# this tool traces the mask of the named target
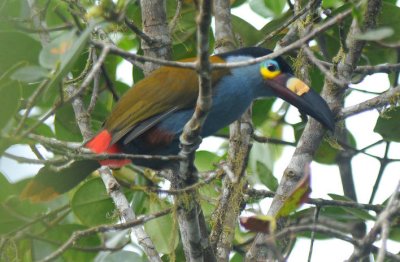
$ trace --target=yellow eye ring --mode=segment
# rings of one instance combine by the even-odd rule
[[[266,79],[273,79],[278,76],[281,72],[279,66],[279,65],[276,61],[272,60],[268,60],[264,62],[263,62],[260,67],[260,72],[263,78]]]

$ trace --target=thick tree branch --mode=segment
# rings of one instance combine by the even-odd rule
[[[119,214],[124,221],[129,222],[135,220],[135,215],[132,208],[130,207],[129,202],[120,189],[120,186],[117,181],[113,176],[110,168],[103,166],[98,171],[104,183],[108,193],[112,199]],[[90,126],[90,120],[82,100],[78,95],[72,101],[72,105],[74,110],[77,123],[85,140],[92,138],[92,132]],[[150,261],[160,262],[161,258],[160,257],[155,249],[154,245],[149,237],[142,227],[135,227],[133,230],[138,241],[144,250]],[[67,86],[67,93],[73,97],[76,92],[73,86]],[[100,71],[100,66],[97,60],[95,69],[92,69],[93,75]],[[101,55],[98,60],[104,61]]]
[[[230,0],[214,0],[214,6],[215,28],[215,38],[216,40],[215,45],[215,49],[217,53],[221,53],[233,50],[236,46],[236,43],[232,27],[231,21],[230,4]]]
[[[200,11],[197,18],[197,55],[196,66],[199,79],[199,94],[193,116],[191,118],[184,127],[183,132],[180,138],[181,148],[179,155],[185,158],[179,165],[179,177],[176,177],[172,184],[174,188],[181,189],[191,185],[198,179],[195,176],[195,169],[193,165],[194,157],[194,153],[198,146],[201,139],[200,134],[202,126],[212,105],[211,72],[208,52],[209,46],[209,41],[208,36],[210,27],[211,19],[212,0],[203,0],[200,4]],[[200,205],[196,199],[196,192],[189,192],[181,196],[176,196],[175,200],[179,207],[178,212],[178,218],[185,255],[188,261],[214,261],[215,257],[209,243],[205,220]]]
[[[251,120],[251,110],[249,109],[241,118],[240,120],[230,125],[230,138],[227,164],[223,166],[226,175],[223,180],[222,193],[218,201],[217,206],[212,215],[213,225],[210,237],[211,244],[216,253],[218,261],[229,261],[233,241],[237,224],[237,218],[241,210],[242,204],[244,200],[243,190],[246,181],[244,177],[251,146],[251,135],[253,130]],[[216,25],[215,32],[217,53],[231,51],[235,46],[235,38],[233,32],[231,23],[230,4],[230,0],[217,0],[214,4],[215,23]]]
[[[167,21],[166,8],[166,0],[141,0],[140,3],[141,7],[142,19],[142,23],[143,33],[149,37],[153,41],[149,42],[142,38],[141,47],[143,51],[145,56],[154,57],[158,57],[168,59],[171,57],[171,39],[170,35]],[[149,63],[145,63],[143,68],[145,76],[158,67],[158,64]]]

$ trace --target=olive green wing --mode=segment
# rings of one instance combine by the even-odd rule
[[[153,118],[154,122],[146,122],[135,135],[139,135],[153,126],[163,119],[164,113],[172,113],[178,109],[194,107],[198,94],[198,78],[197,73],[193,70],[181,68],[167,67],[161,67],[139,82],[128,91],[119,101],[106,121],[104,127],[111,133],[113,138],[111,144],[115,143],[128,133],[137,127],[137,125],[148,119],[158,115],[162,116]],[[214,85],[225,75],[229,73],[229,70],[217,70],[212,73],[212,84]],[[212,62],[224,62],[219,57],[215,56],[210,58]],[[136,138],[130,136],[129,140]]]

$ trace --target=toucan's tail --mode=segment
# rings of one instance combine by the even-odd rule
[[[29,199],[33,202],[39,202],[51,200],[59,195],[68,191],[77,185],[87,177],[91,173],[100,167],[100,164],[94,160],[82,160],[73,162],[71,165],[57,172],[49,166],[46,166],[40,169],[37,175],[29,182],[20,195],[21,199]]]
[[[30,181],[21,194],[21,198],[29,199],[33,202],[38,202],[51,200],[57,196],[70,190],[82,181],[91,173],[102,165],[111,167],[112,168],[119,168],[132,162],[128,159],[107,159],[98,161],[92,160],[84,160],[76,161],[66,168],[58,172],[49,166],[43,167],[35,177]],[[106,129],[101,131],[84,146],[90,149],[94,153],[108,153],[122,153],[117,144],[111,144],[112,140],[111,134]]]

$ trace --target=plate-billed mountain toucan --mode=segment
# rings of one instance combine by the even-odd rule
[[[188,69],[169,67],[164,66],[154,71],[128,91],[118,102],[105,122],[101,131],[87,143],[86,147],[97,153],[122,153],[161,155],[171,155],[179,153],[179,137],[185,124],[193,114],[198,92],[198,78],[195,71]],[[201,131],[201,136],[206,137],[212,135],[220,129],[238,119],[255,99],[277,96],[283,99],[317,120],[330,130],[334,130],[334,121],[332,113],[324,100],[304,83],[294,76],[290,67],[282,58],[278,57],[261,63],[238,68],[213,70],[212,75],[213,101],[211,109]],[[22,198],[29,198],[33,201],[42,201],[51,199],[60,194],[66,192],[75,186],[101,165],[107,165],[114,168],[129,164],[130,160],[106,160],[102,161],[88,160],[75,161],[71,166],[56,173],[51,168],[46,166],[41,169],[36,177],[29,183],[21,194]],[[210,57],[212,63],[243,61],[271,54],[270,50],[257,47],[248,47]],[[165,161],[143,160],[134,160],[135,165],[159,169],[165,167]]]

